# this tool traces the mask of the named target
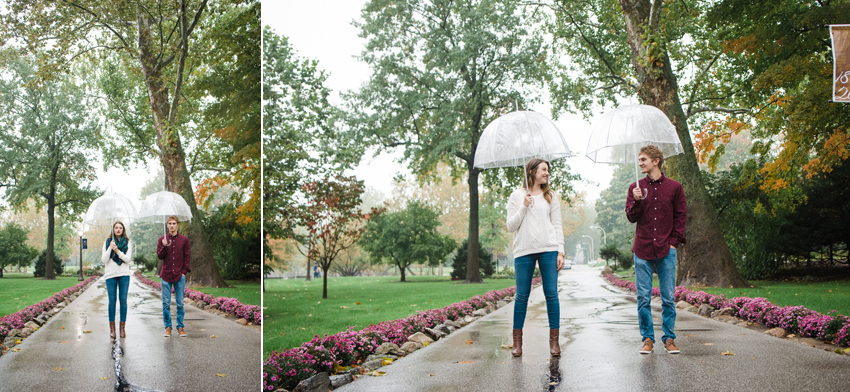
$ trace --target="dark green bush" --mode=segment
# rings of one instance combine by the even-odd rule
[[[35,265],[34,276],[37,277],[44,277],[47,257],[47,249],[44,249],[40,255],[39,255]],[[62,275],[63,270],[62,261],[58,255],[54,252],[53,268],[56,276]]]
[[[468,251],[468,240],[464,240],[458,249],[457,253],[452,263],[453,269],[451,275],[452,279],[466,279]],[[479,241],[479,268],[482,278],[488,278],[494,273],[495,267],[495,263],[492,254],[486,251]]]

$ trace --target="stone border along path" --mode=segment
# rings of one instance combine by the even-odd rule
[[[355,381],[360,375],[379,376],[386,374],[378,369],[391,364],[396,360],[423,348],[436,341],[441,339],[489,314],[513,301],[516,294],[493,303],[487,300],[485,308],[475,310],[471,316],[466,316],[459,321],[447,320],[446,322],[413,334],[408,339],[401,347],[393,343],[387,342],[381,344],[373,354],[368,356],[360,365],[341,371],[329,376],[326,372],[319,373],[314,376],[299,383],[292,392],[326,392],[331,389],[335,389]],[[532,291],[543,283],[539,283],[531,286]],[[273,392],[289,392],[283,389],[278,389]]]
[[[84,286],[81,287],[76,293],[66,297],[64,301],[60,302],[51,310],[43,312],[38,316],[25,324],[25,328],[21,330],[12,329],[6,337],[5,341],[0,346],[0,356],[4,355],[33,334],[51,318],[60,312],[64,308],[78,298],[80,294],[89,288],[93,284],[99,281],[100,277],[94,279]],[[49,299],[50,297],[45,298]]]
[[[200,310],[202,310],[212,314],[217,315],[241,325],[254,329],[258,331],[262,331],[262,327],[246,320],[246,319],[227,313],[218,309],[218,305],[214,304],[207,304],[201,301],[196,302],[187,297],[184,297],[184,304],[190,305]],[[144,285],[156,291],[161,291],[152,286],[146,284],[140,281]],[[191,289],[187,285],[186,289]]]
[[[820,349],[842,355],[850,355],[850,352],[841,349],[839,345],[825,342],[812,338],[805,338],[797,336],[793,334],[788,334],[782,327],[771,328],[761,324],[752,322],[733,316],[735,310],[730,307],[718,309],[708,304],[703,304],[697,307],[685,301],[678,301],[675,305],[678,310],[685,310],[716,321],[731,324],[748,329],[786,340],[794,341],[813,348]],[[606,280],[611,286],[625,292],[632,293],[630,290],[611,284]],[[661,305],[661,298],[654,295],[651,301]]]

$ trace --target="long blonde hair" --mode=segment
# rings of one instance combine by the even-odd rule
[[[542,163],[546,163],[547,167],[551,169],[551,165],[546,161],[542,159],[536,158],[529,161],[525,167],[527,184],[528,187],[527,190],[529,193],[534,186],[534,176],[536,173],[538,166]],[[553,198],[554,193],[548,185],[549,184],[541,184],[541,188],[543,192],[544,197],[550,205]]]

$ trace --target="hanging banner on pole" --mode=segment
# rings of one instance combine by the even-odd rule
[[[834,73],[832,101],[850,103],[850,25],[830,25],[830,32],[832,43],[834,62]]]

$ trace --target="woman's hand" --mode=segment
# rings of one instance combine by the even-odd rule
[[[533,202],[532,196],[531,195],[527,193],[524,198],[523,204],[525,207],[529,207]]]
[[[110,249],[116,253],[116,254],[118,253],[118,249],[114,241],[110,242]]]
[[[559,271],[563,268],[565,263],[565,259],[564,255],[560,254],[559,254],[557,258],[557,271]]]

